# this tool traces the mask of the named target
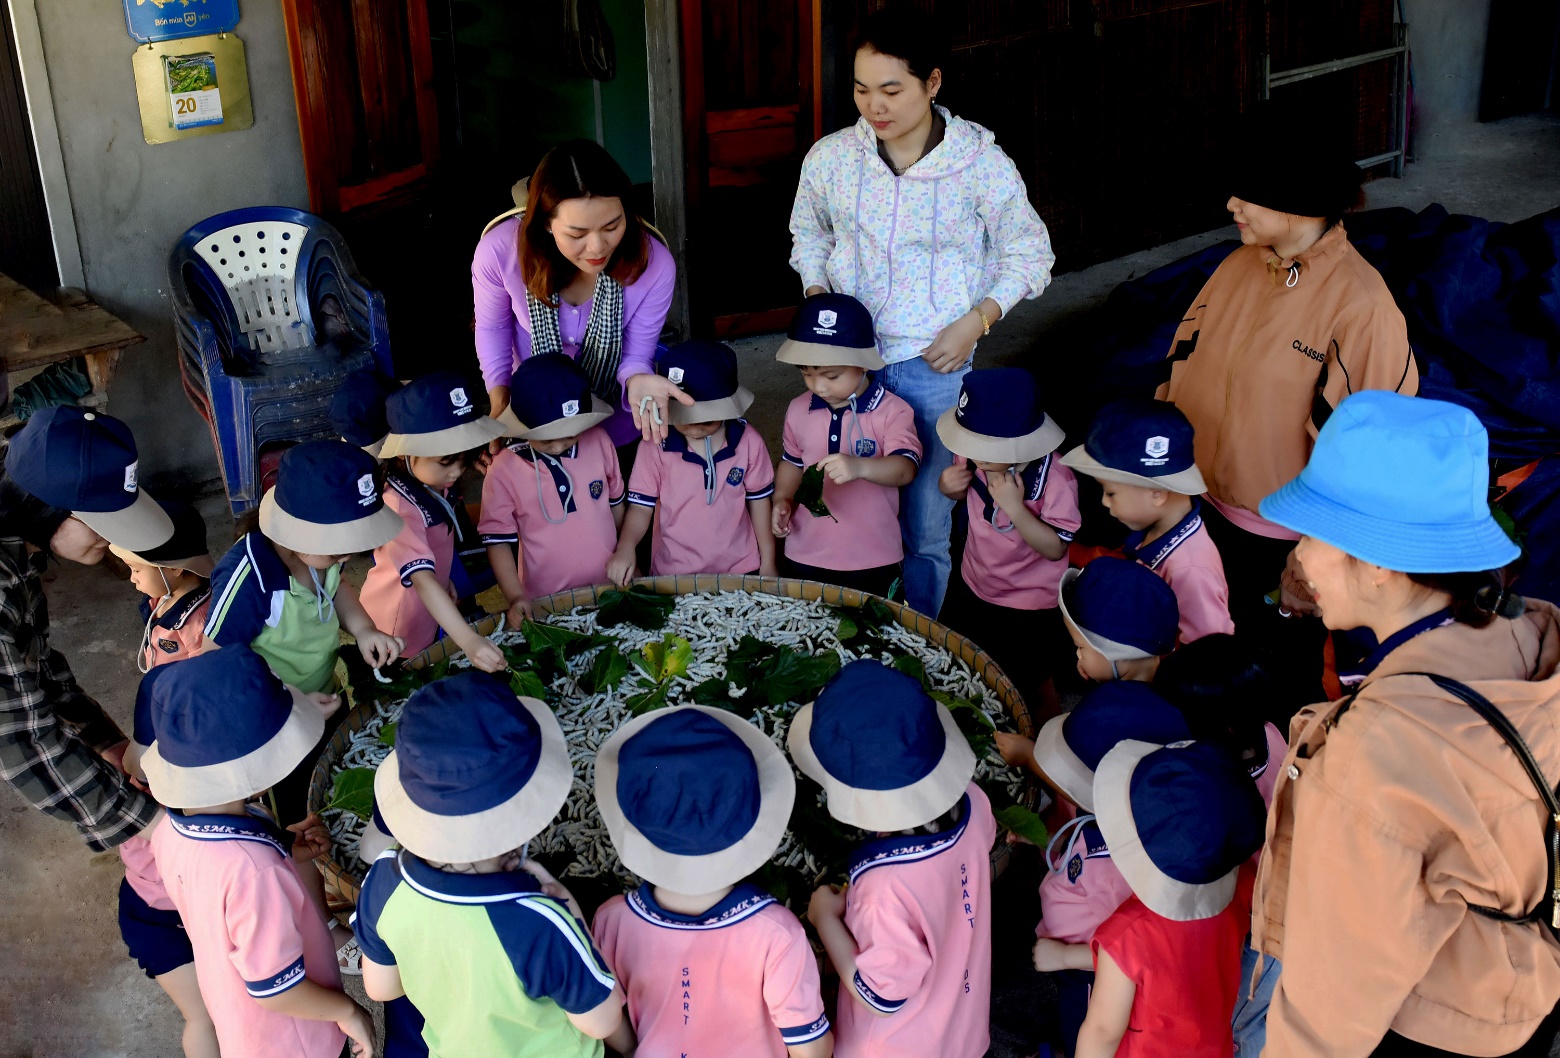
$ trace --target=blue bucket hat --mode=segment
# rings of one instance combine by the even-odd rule
[[[511,383],[511,402],[496,418],[508,435],[528,440],[551,440],[578,435],[608,419],[613,413],[612,408],[591,390],[589,377],[571,358],[561,354],[533,355],[524,360],[514,372]]]
[[[786,741],[795,766],[825,789],[830,814],[842,822],[874,831],[894,831],[922,826],[958,805],[974,773],[976,758],[948,709],[928,696],[917,679],[868,659],[847,664],[821,691],[816,700],[796,711]]]
[[[443,457],[461,453],[484,446],[503,435],[505,430],[497,421],[479,412],[469,396],[470,383],[466,376],[453,372],[436,372],[415,380],[387,399],[386,410],[389,432],[380,453],[382,457],[411,456]]]
[[[710,341],[690,340],[660,351],[655,358],[656,371],[694,398],[695,404],[685,405],[672,400],[667,408],[671,424],[693,424],[734,419],[745,413],[754,400],[753,394],[739,383],[736,353],[726,344]]]
[[[784,754],[759,730],[728,711],[693,705],[655,711],[631,720],[604,744],[596,757],[594,795],[622,865],[653,884],[684,893],[704,892],[740,881],[769,860],[785,834],[795,796],[795,776]]]
[[[1025,463],[1044,457],[1059,446],[1066,434],[1041,408],[1039,388],[1032,374],[1020,368],[994,368],[971,371],[964,378],[956,407],[943,413],[936,423],[937,435],[951,451],[968,459],[1005,464]]]
[[[321,707],[274,675],[264,660],[246,646],[233,646],[156,669],[146,677],[152,741],[141,762],[155,798],[165,806],[177,809],[209,807],[250,798],[281,781],[312,754],[325,728]]]
[[[1266,808],[1253,780],[1229,752],[1209,742],[1180,742],[1165,747],[1130,739],[1115,746],[1100,763],[1094,782],[1095,818],[1116,865],[1136,896],[1153,912],[1174,922],[1205,919],[1221,913],[1234,898],[1239,869],[1265,841]]]
[[[157,500],[157,504],[170,519],[174,531],[168,540],[156,547],[137,551],[111,544],[109,550],[123,561],[160,567],[186,570],[202,577],[210,577],[214,567],[207,540],[207,528],[203,518],[193,506],[182,502]]]
[[[1445,402],[1369,389],[1342,400],[1319,433],[1307,465],[1298,476],[1260,502],[1260,515],[1293,531],[1322,540],[1365,562],[1404,573],[1474,572],[1501,568],[1516,560],[1521,551],[1492,517],[1488,502],[1489,477],[1488,436],[1478,419],[1467,409]]]
[[[1095,559],[1082,569],[1068,569],[1062,577],[1058,605],[1066,622],[1078,630],[1088,644],[1112,662],[1158,657],[1169,654],[1178,640],[1179,608],[1173,591],[1155,572],[1138,563],[1108,556]]]
[[[10,441],[5,470],[13,481],[36,499],[70,513],[111,543],[134,551],[159,546],[172,535],[173,525],[164,511],[138,485],[138,451],[130,429],[118,419],[72,405],[49,407],[36,412]]]
[[[373,456],[378,457],[390,428],[387,420],[386,403],[390,397],[401,389],[400,382],[385,376],[372,367],[352,372],[342,381],[333,398],[329,413],[332,428],[347,442],[362,448]]]
[[[801,366],[852,366],[877,371],[885,366],[879,353],[871,314],[860,301],[846,294],[820,293],[807,298],[800,307],[776,356],[776,361]]]
[[[559,722],[542,700],[516,697],[506,682],[491,674],[468,670],[419,688],[407,701],[400,718],[394,750],[383,761],[375,776],[375,805],[398,842],[419,857],[440,862],[470,863],[515,850],[547,827],[564,804],[574,779]]]
[[[1097,479],[1190,495],[1206,493],[1206,484],[1194,461],[1194,427],[1173,403],[1149,399],[1129,399],[1111,403],[1099,411],[1084,444],[1069,451],[1061,461],[1074,470]]]
[[[377,481],[378,462],[361,449],[339,440],[306,441],[287,450],[280,460],[275,486],[262,498],[259,517],[261,530],[268,539],[296,552],[321,555],[350,554],[373,550],[395,538],[404,526],[400,515],[384,505]]]
[[[1183,714],[1148,685],[1139,681],[1114,681],[1093,687],[1071,712],[1051,719],[1042,727],[1035,740],[1035,761],[1052,785],[1085,811],[1093,811],[1093,783],[1099,763],[1117,743],[1129,739],[1161,745],[1192,738]]]

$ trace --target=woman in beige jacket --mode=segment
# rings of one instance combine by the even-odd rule
[[[1552,789],[1560,772],[1560,610],[1506,594],[1498,572],[1520,554],[1487,510],[1487,435],[1468,410],[1440,402],[1369,391],[1344,399],[1322,429],[1304,472],[1261,502],[1261,515],[1302,534],[1297,551],[1304,579],[1329,629],[1369,628],[1379,642],[1351,696],[1298,713],[1276,787],[1255,898],[1252,945],[1283,964],[1267,1018],[1267,1057],[1362,1058],[1372,1055],[1548,1056],[1559,1025],[1560,948],[1548,922],[1529,919],[1554,883],[1548,812],[1535,784],[1495,727],[1427,673],[1460,681],[1494,703],[1530,748]]]

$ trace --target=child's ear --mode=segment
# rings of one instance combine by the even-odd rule
[[[1150,499],[1152,504],[1155,508],[1166,506],[1170,493],[1166,490],[1160,489],[1152,489]]]

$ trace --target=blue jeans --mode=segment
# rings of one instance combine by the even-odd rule
[[[905,602],[912,608],[934,619],[940,610],[951,572],[950,541],[952,530],[953,503],[939,491],[938,482],[941,473],[951,465],[954,457],[937,436],[935,425],[939,416],[956,405],[963,379],[970,369],[969,363],[946,375],[934,371],[921,356],[887,365],[878,375],[888,390],[910,404],[923,451],[919,470],[913,482],[900,490],[900,520],[905,552],[904,569]]]
[[[1253,990],[1252,981],[1259,955],[1251,948],[1249,941],[1243,946],[1239,990],[1232,1021],[1235,1055],[1256,1058],[1265,1046],[1265,1024],[1268,1011],[1281,971],[1280,962],[1270,956],[1264,957],[1261,976]]]

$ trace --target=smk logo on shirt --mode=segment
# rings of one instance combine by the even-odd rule
[[[179,645],[177,641],[168,640],[159,638],[157,641],[157,646],[166,653],[171,654],[177,653],[179,649]]]
[[[1066,870],[1067,878],[1070,883],[1076,883],[1081,875],[1084,864],[1084,857],[1080,854],[1075,854],[1068,862]]]
[[[1144,464],[1150,466],[1160,466],[1166,464],[1170,446],[1169,438],[1162,436],[1154,436],[1147,439],[1145,446],[1145,451],[1148,456],[1140,461]]]
[[[572,417],[578,415],[580,411],[580,402],[577,400],[570,400],[563,403],[561,411],[563,417]]]
[[[593,499],[600,499],[604,491],[604,480],[598,480],[591,481],[588,488],[590,494]]]
[[[470,414],[473,410],[468,396],[463,388],[455,388],[450,391],[449,395],[455,414],[460,415]]]
[[[374,502],[375,496],[374,474],[364,474],[357,480],[357,488],[360,496],[359,505],[368,506]]]
[[[877,444],[874,440],[868,439],[858,439],[855,443],[855,454],[860,457],[872,457],[877,452]]]
[[[727,483],[733,486],[740,485],[745,475],[745,468],[737,467],[731,469],[727,476]]]

